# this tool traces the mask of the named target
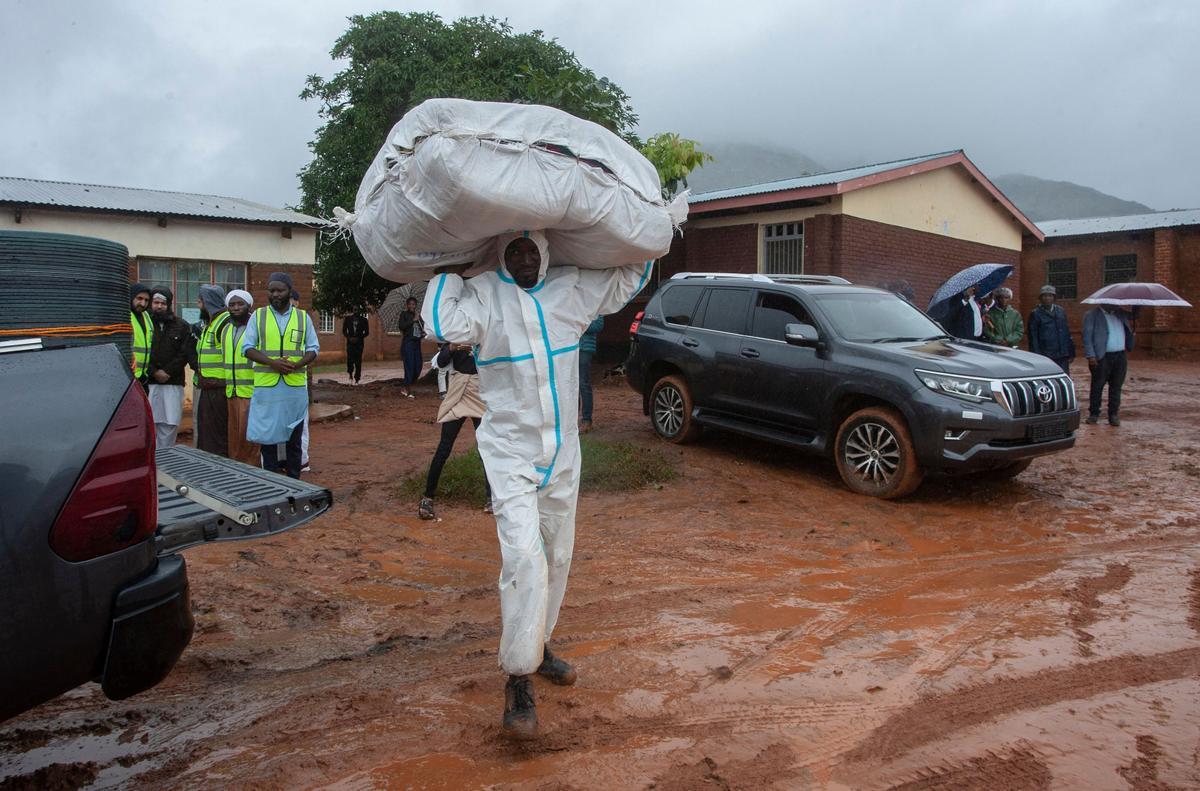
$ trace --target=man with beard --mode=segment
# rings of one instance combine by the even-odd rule
[[[249,322],[253,300],[250,293],[241,289],[233,289],[225,298],[229,319],[225,324],[220,342],[222,353],[227,409],[227,441],[229,458],[254,466],[260,464],[259,445],[246,439],[251,398],[254,390],[254,371],[242,348],[241,342]]]
[[[156,445],[158,449],[169,448],[175,444],[184,398],[184,371],[190,327],[188,323],[173,313],[173,295],[170,289],[161,286],[153,288],[151,303],[153,334],[148,365],[149,381],[149,396],[156,432]]]
[[[228,457],[228,421],[225,389],[226,379],[221,341],[229,315],[226,309],[224,290],[215,284],[200,285],[199,296],[203,328],[196,343],[193,398],[196,402],[194,431],[197,449]]]
[[[146,314],[150,306],[150,288],[141,283],[133,283],[131,287],[131,301],[130,322],[132,329],[132,340],[131,344],[133,375],[147,392],[149,377],[148,368],[151,345],[153,338],[153,323]]]
[[[476,438],[490,484],[503,564],[499,581],[502,624],[499,660],[507,676],[503,730],[512,738],[531,739],[539,733],[532,680],[535,673],[560,686],[576,683],[576,670],[550,650],[549,643],[560,612],[572,557],[581,460],[578,430],[578,343],[592,318],[618,311],[646,284],[653,262],[598,271],[565,266],[551,268],[547,238],[538,230],[499,236],[494,254],[497,267],[466,282],[460,276],[470,265],[442,267],[431,281],[423,312],[425,321],[439,341],[476,346],[479,392],[486,409]]]
[[[240,344],[246,358],[253,364],[254,386],[249,413],[247,439],[260,444],[263,468],[274,471],[278,469],[277,443],[286,442],[286,466],[288,477],[299,478],[302,466],[302,435],[308,408],[307,368],[317,357],[320,345],[308,314],[292,306],[293,282],[287,273],[271,273],[267,286],[269,306],[254,310]]]

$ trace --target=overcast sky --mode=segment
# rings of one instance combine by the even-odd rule
[[[0,175],[216,193],[281,205],[298,201],[296,172],[309,160],[307,145],[318,125],[316,104],[298,99],[307,73],[332,74],[340,67],[327,55],[350,15],[382,9],[434,11],[446,18],[483,14],[507,18],[517,30],[541,29],[631,94],[644,135],[669,129],[700,140],[743,140],[789,146],[835,168],[962,147],[989,176],[1016,172],[1079,183],[1159,209],[1200,206],[1200,2],[1071,2],[854,2],[605,0],[598,2],[431,0],[412,7],[332,0],[241,0],[237,2],[101,0],[0,0]]]

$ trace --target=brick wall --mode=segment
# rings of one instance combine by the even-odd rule
[[[806,273],[838,275],[858,284],[875,286],[894,279],[906,279],[915,291],[917,304],[923,308],[939,286],[954,273],[973,264],[989,262],[1014,265],[1015,271],[1004,284],[1013,290],[1015,298],[1020,295],[1020,252],[844,215],[818,215],[805,222]],[[810,239],[810,224],[814,227]]]
[[[1027,275],[1022,292],[1026,299],[1036,299],[1037,292],[1045,281],[1045,260],[1059,258],[1075,258],[1077,263],[1078,299],[1059,301],[1067,311],[1078,343],[1082,317],[1089,307],[1079,302],[1102,286],[1103,259],[1105,255],[1137,254],[1137,280],[1162,283],[1195,305],[1200,305],[1200,225],[1173,228],[1162,228],[1136,233],[1123,233],[1049,239],[1043,244],[1028,244],[1022,254],[1023,267]],[[1200,310],[1182,308],[1144,310],[1138,321],[1138,349],[1159,356],[1200,358]]]

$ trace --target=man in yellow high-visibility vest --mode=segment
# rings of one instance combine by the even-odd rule
[[[293,282],[287,273],[271,273],[267,287],[269,305],[255,310],[242,337],[241,347],[245,356],[254,366],[254,386],[247,426],[247,439],[260,444],[263,468],[274,471],[278,469],[277,443],[286,442],[286,466],[289,477],[299,478],[302,466],[301,445],[304,422],[308,407],[307,368],[320,353],[317,335],[308,314],[292,305]]]
[[[141,384],[148,392],[149,379],[148,365],[153,336],[153,323],[147,314],[151,299],[150,288],[142,283],[133,283],[131,286],[130,323],[132,327],[132,340],[131,344],[133,375]]]
[[[195,403],[195,420],[193,428],[197,449],[228,457],[228,415],[226,395],[226,379],[221,342],[229,315],[225,307],[225,290],[214,284],[200,285],[198,302],[205,325],[196,344],[194,368],[196,372],[192,396]]]
[[[242,351],[241,341],[249,323],[253,299],[250,293],[241,289],[233,289],[227,295],[225,301],[228,311],[229,320],[225,326],[221,340],[226,386],[228,441],[229,458],[251,465],[259,465],[261,461],[259,445],[247,439],[249,410],[254,388],[254,375],[251,364]]]

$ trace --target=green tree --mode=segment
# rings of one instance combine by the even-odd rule
[[[462,18],[448,24],[435,14],[384,12],[349,17],[350,26],[330,51],[334,59],[348,61],[345,68],[328,80],[311,74],[300,97],[318,101],[323,122],[310,146],[314,159],[300,172],[303,212],[330,218],[336,205],[351,209],[362,177],[392,125],[410,109],[428,98],[445,97],[551,105],[604,126],[638,146],[633,130],[638,120],[627,96],[617,85],[585,68],[573,54],[538,30],[516,34],[506,22],[488,17]],[[315,307],[344,314],[359,304],[376,308],[395,285],[371,271],[351,241],[322,244],[317,257]]]
[[[671,199],[680,191],[687,188],[687,176],[697,167],[702,167],[705,162],[714,160],[711,154],[700,151],[697,141],[684,138],[675,133],[663,133],[649,138],[640,150],[655,167],[662,183],[664,198]]]

